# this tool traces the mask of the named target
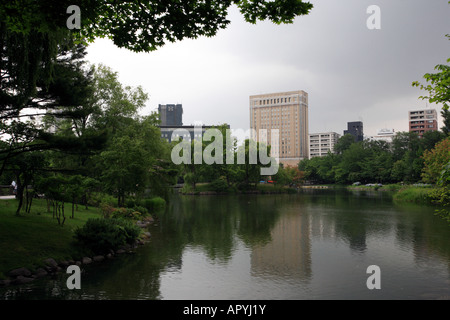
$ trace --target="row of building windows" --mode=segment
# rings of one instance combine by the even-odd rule
[[[291,97],[282,97],[280,98],[273,98],[269,99],[269,98],[255,101],[255,105],[268,105],[284,103],[290,103],[291,101]],[[297,102],[297,98],[296,97],[292,97],[292,102]]]

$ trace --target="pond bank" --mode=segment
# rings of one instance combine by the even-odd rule
[[[0,270],[0,287],[24,284],[46,276],[51,276],[61,272],[65,272],[70,265],[75,265],[79,266],[103,262],[112,259],[118,255],[130,253],[150,240],[151,235],[147,228],[155,222],[151,217],[134,222],[142,229],[139,238],[132,244],[128,244],[120,247],[115,251],[111,250],[105,254],[88,254],[81,252],[75,253],[69,245],[71,237],[71,229],[59,227],[52,223],[48,223],[47,217],[40,215],[32,215],[16,216],[8,214],[1,217],[0,225],[6,226],[10,226],[8,233],[0,243],[2,251],[2,270]],[[48,250],[48,246],[53,247],[53,239],[59,237],[60,241],[68,244],[62,245],[56,250]],[[13,245],[4,240],[11,236],[20,241],[13,242]],[[50,234],[46,239],[48,242],[42,240],[42,234]],[[40,227],[34,234],[32,228]],[[51,256],[48,258],[38,258],[46,255]],[[66,240],[66,232],[70,237]],[[25,254],[17,253],[18,250]],[[78,221],[79,225],[84,222]],[[55,236],[51,235],[55,231]]]

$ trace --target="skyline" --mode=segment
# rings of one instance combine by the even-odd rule
[[[396,131],[408,131],[408,110],[432,108],[440,112],[440,105],[428,104],[418,98],[427,93],[411,85],[414,80],[424,83],[423,74],[434,72],[434,66],[447,63],[450,42],[444,35],[450,33],[450,6],[447,0],[426,1],[422,0],[400,1],[371,1],[347,0],[337,3],[331,0],[311,1],[315,5],[310,15],[299,17],[291,25],[278,25],[268,22],[259,22],[255,25],[244,22],[238,11],[234,8],[229,12],[230,24],[227,29],[219,31],[215,37],[193,39],[168,44],[156,51],[148,53],[136,53],[115,47],[109,40],[101,39],[96,41],[87,48],[87,60],[92,63],[102,63],[118,73],[119,79],[124,85],[141,86],[151,96],[142,114],[157,112],[158,104],[183,104],[185,125],[194,124],[199,121],[207,125],[228,123],[232,129],[248,129],[250,124],[249,115],[249,97],[253,95],[298,90],[303,90],[309,93],[309,133],[333,131],[342,134],[348,122],[363,120],[365,135],[375,135],[378,129],[392,128]],[[381,30],[368,30],[366,23],[370,15],[365,12],[372,3],[381,8]],[[439,127],[443,124],[440,118]]]

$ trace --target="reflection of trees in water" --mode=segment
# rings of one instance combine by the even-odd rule
[[[395,208],[398,213],[398,217],[395,226],[395,231],[396,239],[401,246],[406,247],[412,247],[416,262],[425,263],[430,260],[428,256],[433,255],[449,262],[448,266],[450,271],[450,251],[449,238],[441,235],[450,235],[450,225],[434,214],[435,207],[429,206],[419,206],[412,204],[396,204]]]
[[[326,189],[312,190],[305,189],[300,194],[306,194],[305,201],[312,210],[316,212],[314,220],[323,220],[317,224],[324,226],[328,226],[328,230],[332,230],[332,234],[328,235],[342,239],[348,243],[350,249],[358,253],[364,253],[367,249],[367,233],[375,231],[378,233],[389,233],[392,228],[390,224],[385,221],[381,221],[375,217],[378,212],[392,207],[392,197],[389,193],[369,191],[352,191],[344,189]],[[372,212],[375,216],[371,217]]]
[[[251,196],[243,196],[239,198],[239,207],[240,211],[239,218],[239,224],[237,230],[237,234],[242,241],[248,246],[253,246],[257,244],[264,244],[271,241],[271,231],[274,227],[279,217],[280,208],[283,204],[284,196],[272,196],[255,195]]]
[[[126,255],[85,268],[81,282],[82,290],[67,290],[66,283],[67,275],[63,273],[59,278],[42,280],[18,287],[0,288],[0,299],[160,299],[161,273],[181,270],[183,253],[187,246],[201,248],[210,260],[227,263],[237,248],[236,236],[252,251],[252,275],[262,277],[274,275],[278,272],[288,275],[296,275],[297,279],[307,280],[312,276],[311,255],[311,242],[313,237],[343,239],[355,253],[367,252],[368,239],[373,237],[382,239],[388,236],[395,238],[395,245],[413,248],[416,260],[425,263],[430,254],[450,262],[449,226],[437,217],[433,216],[433,209],[429,208],[430,214],[424,214],[424,207],[393,205],[390,197],[380,193],[376,195],[364,193],[337,192],[332,190],[314,190],[291,195],[188,196],[176,198],[169,202],[166,212],[160,215],[159,225],[149,228],[152,235],[151,242],[132,255]]]
[[[261,242],[270,241],[270,230],[274,226],[279,206],[281,202],[274,197],[254,196],[193,196],[181,197],[172,203],[170,211],[161,221],[165,232],[169,230],[182,247],[189,245],[203,248],[208,258],[225,262],[231,258],[236,246],[235,238],[236,234],[241,238],[246,245],[250,245]],[[175,240],[171,238],[171,243]]]

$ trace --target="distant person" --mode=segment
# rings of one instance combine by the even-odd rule
[[[11,186],[13,190],[13,193],[16,197],[17,195],[17,183],[13,180],[11,184]]]

